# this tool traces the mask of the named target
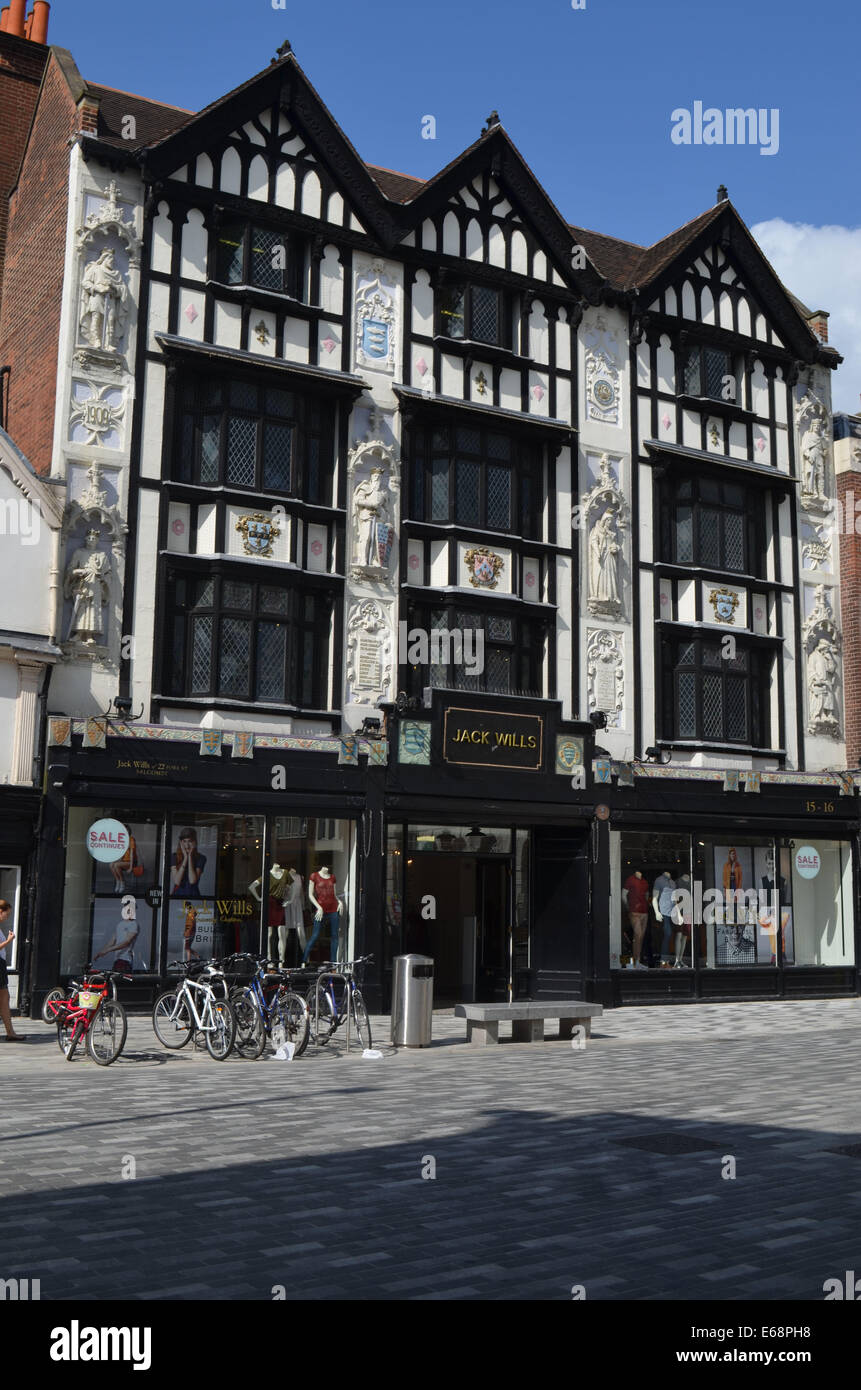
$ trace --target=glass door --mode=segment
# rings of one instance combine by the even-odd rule
[[[477,889],[476,896],[476,958],[475,997],[477,1002],[510,1001],[513,994],[513,937],[511,907],[511,866],[508,860],[478,858],[476,864]]]

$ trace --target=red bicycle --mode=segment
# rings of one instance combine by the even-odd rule
[[[72,1061],[79,1043],[85,1037],[88,1054],[98,1065],[107,1066],[114,1062],[121,1053],[127,1037],[127,1018],[124,1008],[115,996],[114,980],[131,980],[133,977],[114,972],[89,972],[81,983],[71,981],[69,997],[46,1001],[46,1010],[57,1027],[58,1045],[68,1061]]]

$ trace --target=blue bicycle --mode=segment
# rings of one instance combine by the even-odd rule
[[[234,1049],[247,1058],[257,1058],[263,1053],[268,1037],[276,1049],[288,1041],[294,1045],[294,1057],[300,1056],[307,1047],[310,1029],[309,1009],[304,998],[289,988],[291,972],[269,968],[265,957],[253,956],[247,953],[237,953],[223,962],[223,968],[229,974],[252,966],[254,973],[249,983],[231,988],[230,997],[237,1023]]]

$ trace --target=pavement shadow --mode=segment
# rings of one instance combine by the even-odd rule
[[[588,1299],[823,1299],[824,1281],[858,1265],[856,1238],[845,1217],[857,1209],[861,1151],[858,1134],[726,1121],[696,1122],[676,1116],[608,1109],[578,1113],[576,1082],[554,1112],[487,1105],[469,1114],[451,1098],[446,1134],[446,1096],[426,1078],[411,1079],[429,1092],[402,1104],[397,1123],[413,1128],[415,1140],[380,1143],[385,1113],[369,1099],[350,1114],[343,1141],[316,1152],[313,1137],[343,1096],[368,1093],[391,1106],[393,1097],[366,1085],[243,1099],[130,1115],[128,1129],[159,1119],[136,1138],[96,1136],[111,1120],[84,1121],[72,1161],[90,1155],[92,1180],[71,1187],[57,1181],[16,1196],[5,1221],[4,1277],[40,1277],[43,1299],[271,1299],[279,1288],[288,1300],[492,1299],[497,1300],[570,1299],[572,1286],[583,1285]],[[95,1223],[107,1239],[63,1243],[70,1221]],[[120,1159],[135,1157],[137,1178],[123,1181]],[[29,1136],[10,1134],[4,1147],[14,1165],[16,1144]],[[151,1178],[146,1167],[167,1164],[176,1170]]]

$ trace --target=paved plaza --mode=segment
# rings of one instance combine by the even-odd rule
[[[0,1277],[40,1278],[42,1299],[269,1299],[280,1284],[289,1299],[569,1299],[576,1284],[593,1300],[823,1299],[823,1281],[861,1266],[861,1000],[631,1008],[604,1013],[585,1051],[565,1040],[467,1047],[464,1024],[447,1013],[435,1014],[433,1048],[393,1051],[385,1019],[372,1020],[384,1056],[375,1061],[331,1044],[289,1064],[275,1059],[214,1061],[203,1051],[167,1052],[157,1043],[146,1015],[132,1017],[125,1053],[112,1068],[99,1068],[84,1055],[66,1064],[51,1028],[16,1019],[27,1045],[0,1045],[3,1105],[0,1187],[4,1212]]]

